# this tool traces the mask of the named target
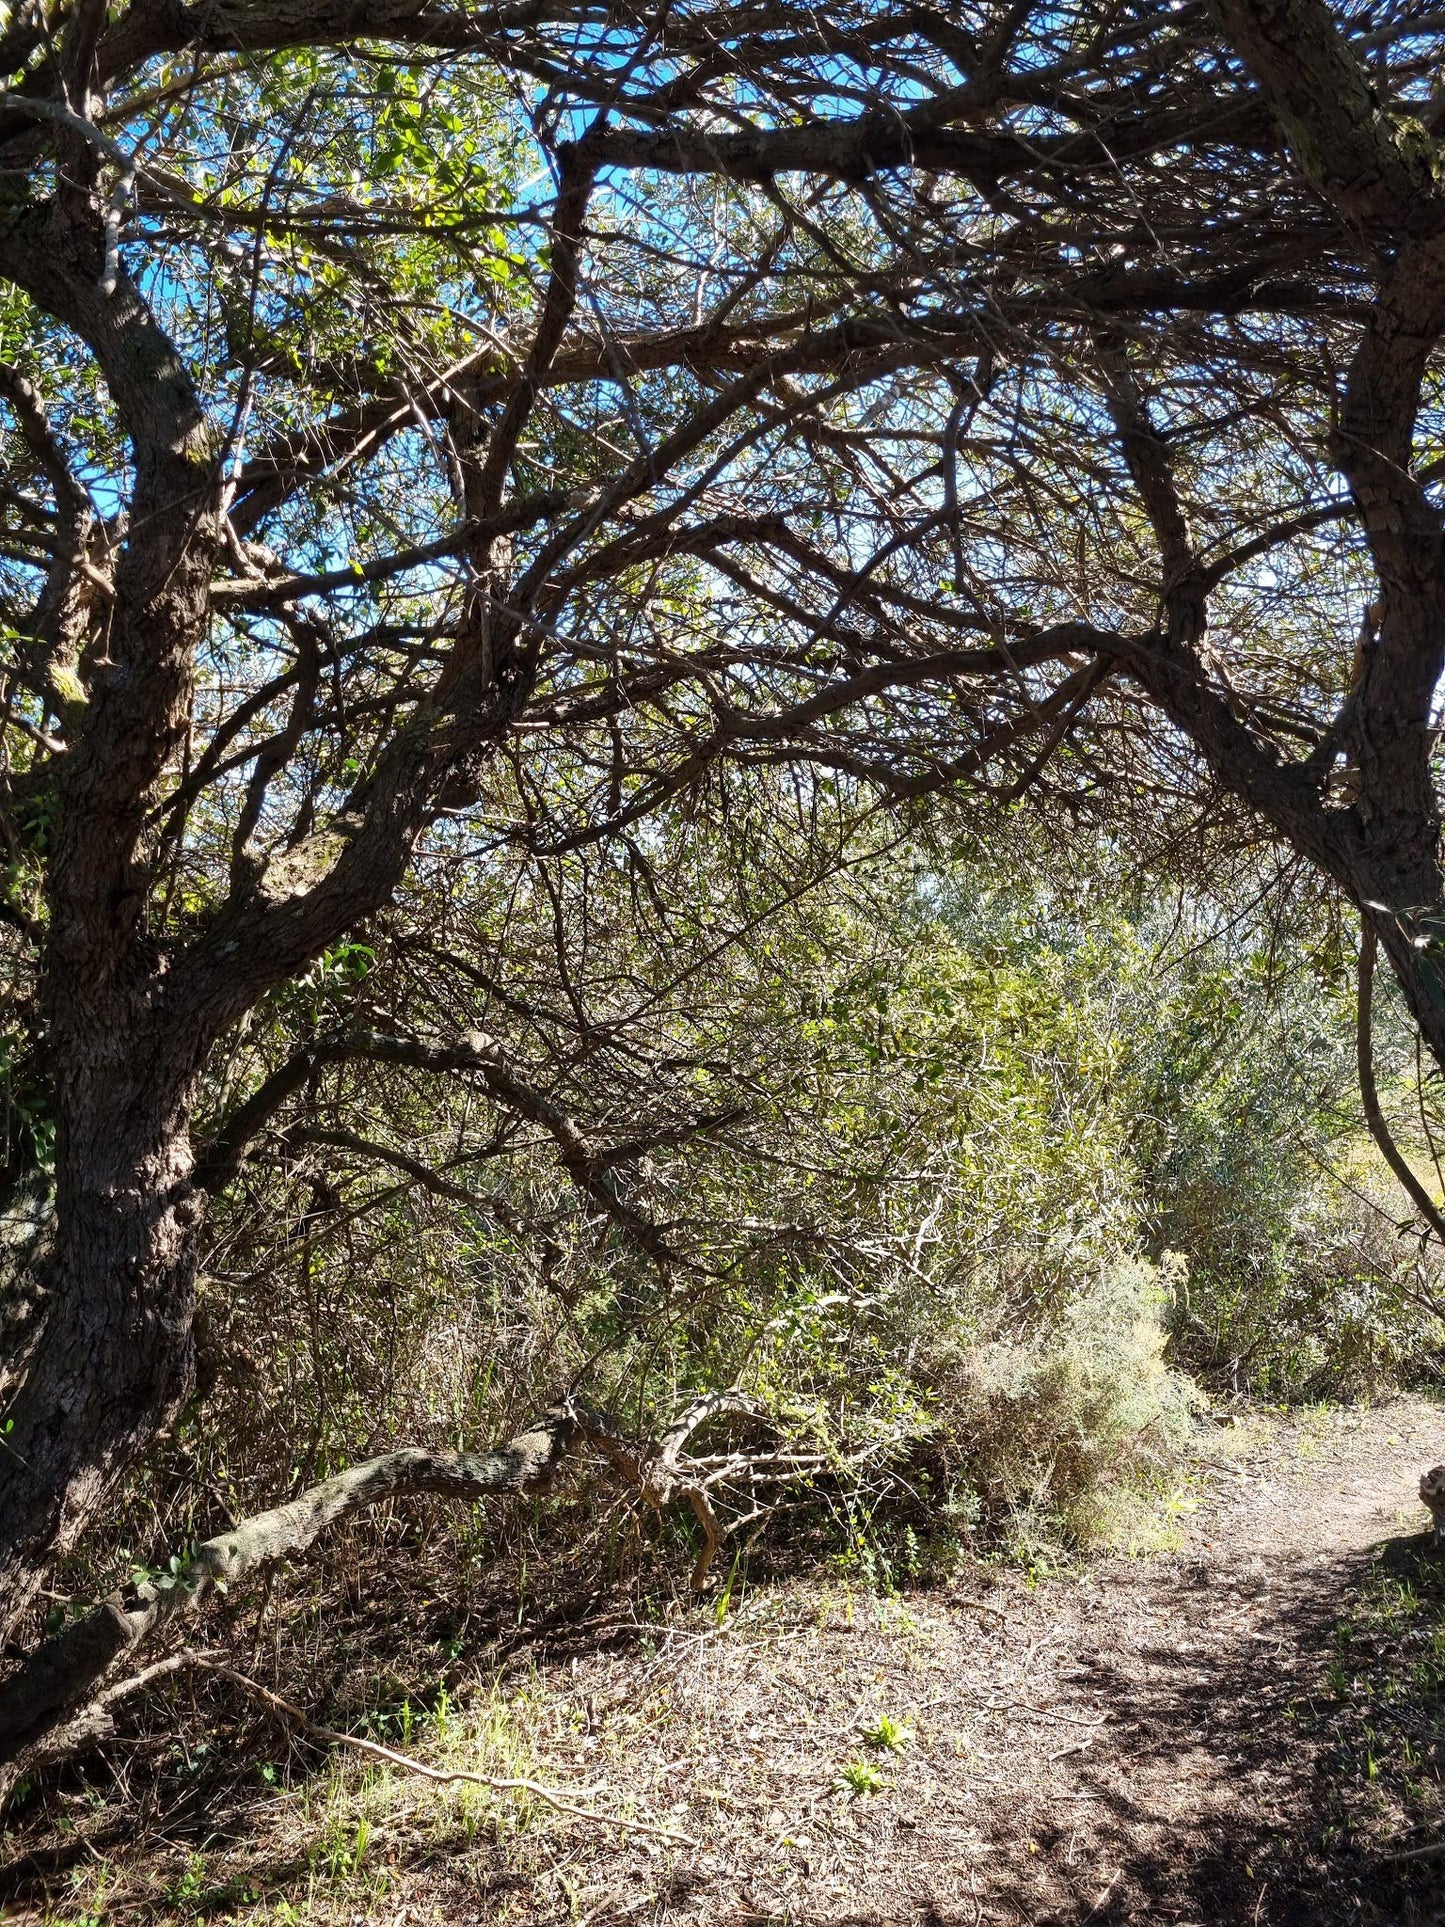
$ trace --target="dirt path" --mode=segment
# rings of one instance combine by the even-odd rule
[[[1176,1550],[1029,1587],[1011,1574],[946,1600],[838,1603],[837,1593],[793,1599],[791,1621],[745,1613],[731,1635],[657,1662],[665,1678],[673,1817],[701,1827],[704,1849],[661,1884],[635,1856],[598,1855],[590,1888],[596,1924],[621,1918],[810,1923],[1151,1922],[1193,1924],[1445,1921],[1431,1890],[1433,1862],[1385,1864],[1378,1841],[1435,1804],[1433,1779],[1413,1805],[1369,1753],[1380,1720],[1338,1693],[1340,1625],[1394,1561],[1417,1562],[1424,1514],[1412,1495],[1421,1468],[1445,1456],[1445,1413],[1423,1401],[1403,1400],[1365,1414],[1329,1414],[1277,1426],[1233,1462],[1221,1461]],[[1349,1658],[1368,1696],[1393,1692],[1402,1654],[1379,1645]],[[914,1727],[912,1743],[897,1757],[872,1753],[859,1733],[883,1712]],[[849,1797],[832,1789],[841,1767],[872,1758],[888,1783],[877,1794]],[[648,1804],[668,1805],[668,1780],[653,1779]],[[622,1711],[627,1663],[607,1696]]]
[[[1330,1670],[1337,1657],[1339,1624],[1396,1548],[1409,1558],[1424,1515],[1411,1499],[1418,1472],[1445,1448],[1440,1413],[1426,1404],[1403,1402],[1364,1418],[1334,1418],[1319,1428],[1287,1428],[1212,1492],[1177,1555],[1103,1572],[1084,1610],[1070,1617],[1041,1684],[1060,1711],[1108,1713],[1098,1742],[1045,1786],[1022,1773],[1042,1852],[989,1884],[1023,1919],[1143,1918],[1198,1922],[1397,1919],[1403,1906],[1425,1920],[1438,1917],[1425,1896],[1403,1896],[1346,1837],[1350,1788],[1330,1785],[1329,1757],[1339,1729],[1331,1707]],[[995,1805],[991,1843],[1002,1847],[1008,1824]]]
[[[690,1838],[686,1848],[582,1826],[465,1788],[443,1789],[298,1748],[276,1769],[250,1761],[214,1792],[157,1793],[143,1827],[134,1800],[69,1795],[86,1834],[30,1842],[33,1872],[0,1889],[0,1913],[23,1918],[447,1923],[447,1927],[682,1927],[978,1927],[986,1921],[1088,1926],[1131,1919],[1184,1927],[1445,1922],[1445,1857],[1395,1858],[1445,1838],[1445,1567],[1425,1553],[1414,1487],[1421,1467],[1445,1458],[1445,1408],[1403,1399],[1364,1414],[1323,1413],[1225,1435],[1174,1546],[1147,1558],[1117,1558],[1032,1584],[1014,1569],[966,1566],[952,1590],[882,1599],[853,1580],[754,1587],[730,1614],[684,1610],[673,1623],[616,1628],[605,1644],[594,1621],[518,1650],[463,1711],[410,1741],[434,1763],[529,1771],[556,1784],[585,1785]],[[348,1711],[330,1695],[333,1723],[356,1730],[368,1701]],[[215,1715],[196,1709],[196,1733],[214,1730]],[[885,1715],[899,1750],[878,1744]]]

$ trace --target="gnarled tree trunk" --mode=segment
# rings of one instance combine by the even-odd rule
[[[28,1370],[6,1409],[9,1424],[0,1458],[0,1637],[23,1615],[48,1563],[68,1549],[96,1507],[178,1411],[191,1384],[191,1341],[204,1197],[194,1189],[186,1107],[193,1075],[156,1019],[156,980],[143,977],[128,996],[112,992],[97,1000],[102,1014],[57,1052],[58,1134],[53,1233],[32,1239],[12,1284],[13,1299],[25,1309]]]

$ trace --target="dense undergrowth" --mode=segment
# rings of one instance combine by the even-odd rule
[[[767,1493],[724,1489],[721,1510],[748,1521],[728,1557],[767,1535],[815,1556],[914,1575],[946,1566],[953,1547],[1081,1547],[1130,1536],[1132,1510],[1163,1492],[1209,1398],[1353,1396],[1432,1376],[1440,1332],[1426,1306],[1433,1280],[1354,1112],[1352,1008],[1327,907],[1296,900],[1241,925],[1186,889],[1155,887],[1093,843],[1082,860],[1013,862],[1007,887],[979,853],[900,843],[855,852],[808,888],[767,895],[769,829],[755,819],[727,834],[684,825],[650,857],[691,911],[662,911],[628,868],[539,877],[530,893],[471,877],[431,924],[394,922],[320,968],[302,990],[316,1035],[359,1020],[424,1034],[482,1025],[545,1063],[550,1092],[594,1131],[646,1140],[610,1181],[666,1244],[660,1260],[567,1184],[546,1138],[492,1112],[471,1085],[352,1066],[307,1090],[226,1206],[203,1299],[202,1396],[132,1497],[122,1530],[72,1563],[77,1593],[395,1441],[473,1444],[512,1433],[563,1389],[576,1388],[645,1434],[698,1391],[734,1384],[763,1402],[777,1436],[821,1461],[810,1478]],[[604,1579],[632,1569],[656,1523],[613,1494],[589,1514],[587,1560]],[[478,1515],[450,1518],[429,1552],[449,1588],[508,1531]],[[497,988],[493,955],[531,954],[543,979],[559,916],[569,919],[563,977],[527,1003]],[[265,1067],[266,1031],[256,1024],[236,1044],[231,1093]],[[429,956],[470,962],[439,995]],[[561,1041],[578,1008],[589,1018],[583,1047]],[[647,1130],[659,1112],[703,1127]]]
[[[630,1206],[666,1236],[661,1264],[575,1195],[543,1136],[501,1126],[471,1087],[353,1069],[305,1092],[229,1200],[207,1279],[201,1391],[105,1543],[80,1548],[49,1617],[211,1530],[398,1440],[464,1445],[506,1436],[569,1387],[647,1432],[700,1389],[738,1384],[821,1462],[733,1537],[703,1602],[687,1595],[696,1533],[683,1509],[655,1513],[581,1464],[551,1496],[472,1509],[411,1500],[353,1520],[304,1565],[215,1601],[191,1636],[330,1726],[475,1774],[544,1776],[552,1748],[579,1785],[593,1713],[556,1697],[566,1656],[617,1649],[633,1695],[606,1725],[616,1772],[668,1724],[645,1688],[653,1638],[700,1641],[748,1610],[787,1612],[794,1578],[863,1611],[903,1614],[920,1589],[950,1599],[1022,1564],[1031,1582],[1096,1549],[1163,1546],[1213,1438],[1211,1405],[1364,1396],[1434,1375],[1438,1332],[1421,1300],[1433,1278],[1355,1121],[1352,1008],[1324,910],[1243,928],[1220,923],[1208,901],[1123,880],[1100,852],[1094,869],[1002,888],[977,856],[901,845],[768,912],[719,886],[715,848],[697,854],[692,919],[654,927],[627,874],[588,879],[590,945],[572,989],[597,1018],[591,1057],[562,1052],[541,1010],[508,1019],[555,1096],[599,1134],[645,1129],[660,1104],[719,1122],[649,1144],[618,1176]],[[421,1783],[371,1760],[342,1762],[232,1682],[191,1671],[127,1708],[113,1765],[93,1757],[33,1785],[14,1809],[15,1838],[57,1858],[19,1869],[17,1891],[76,1892],[77,1919],[137,1905],[166,1918],[325,1919],[390,1907],[415,1856],[465,1857],[484,1909],[553,1861],[557,1819],[527,1793]],[[306,986],[315,1034],[362,1021],[423,1034],[502,1025],[495,994],[439,1004],[423,946],[467,944],[479,978],[527,916],[542,960],[552,899],[449,905],[445,934],[389,927]],[[155,1831],[141,1889],[93,1860],[135,1823]],[[267,1062],[262,1028],[237,1041],[235,1091]],[[1414,1093],[1387,1026],[1380,1067],[1395,1100]],[[857,1740],[835,1770],[888,1774]],[[232,1850],[262,1813],[271,1856]]]

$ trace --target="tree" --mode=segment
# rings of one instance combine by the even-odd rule
[[[1076,644],[1138,687],[1186,739],[1214,777],[1334,880],[1377,931],[1436,1059],[1445,1049],[1437,918],[1441,908],[1434,696],[1442,665],[1441,532],[1434,463],[1442,246],[1429,18],[1406,9],[1382,26],[1313,4],[1226,0],[1214,10],[1072,10],[949,28],[931,15],[859,20],[835,35],[835,51],[884,73],[861,115],[807,111],[804,85],[760,35],[747,72],[772,111],[725,135],[677,118],[646,132],[598,131],[588,149],[620,164],[770,183],[795,170],[850,186],[897,249],[887,291],[912,316],[978,317],[989,339],[945,426],[938,524],[952,531],[958,579],[1006,625],[1010,589],[1094,625]],[[960,530],[959,451],[996,389],[1007,357],[1014,419],[967,456],[976,476],[990,454],[1026,483],[1008,516],[970,527],[983,567]],[[816,233],[840,232],[834,202],[815,189],[808,209]],[[1344,584],[1368,567],[1374,591],[1352,610]],[[1001,506],[996,487],[975,493],[973,515]],[[1022,567],[1004,546],[1034,551]]]
[[[12,95],[11,149],[33,168],[8,217],[6,260],[30,360],[69,368],[71,413],[58,433],[27,373],[7,377],[21,477],[39,474],[50,499],[15,495],[17,591],[44,580],[12,625],[11,926],[41,985],[16,1001],[23,1065],[55,1123],[55,1236],[20,1307],[35,1335],[10,1412],[0,1486],[6,1619],[14,1623],[39,1572],[185,1396],[204,1205],[189,1137],[200,1078],[219,1039],[390,898],[423,831],[474,804],[503,745],[580,734],[707,672],[645,654],[633,675],[608,647],[563,636],[579,592],[657,567],[672,547],[707,551],[736,536],[740,517],[717,509],[767,428],[757,400],[786,375],[862,357],[844,392],[890,356],[866,332],[729,319],[738,290],[728,286],[699,331],[632,333],[625,354],[684,382],[660,437],[629,408],[614,425],[596,395],[620,349],[573,332],[584,222],[597,168],[564,143],[551,207],[494,217],[488,156],[508,143],[490,94],[494,61],[425,85],[390,53],[219,66],[216,87],[159,57],[176,23],[128,40],[137,22],[86,14],[53,46],[37,24],[33,92]],[[311,1060],[302,1050],[215,1131],[202,1179],[213,1190]],[[392,1043],[438,1071],[474,1070],[532,1102],[488,1039],[442,1051]],[[573,1176],[625,1214],[586,1138],[535,1102]],[[103,129],[155,114],[179,174],[133,155]],[[34,1152],[38,1108],[14,1101],[16,1175]],[[462,201],[440,238],[429,233],[439,195]],[[318,191],[330,169],[365,182],[359,193]],[[418,297],[426,284],[448,296],[439,318]],[[427,166],[399,190],[388,185],[419,154]],[[710,510],[681,536],[673,528],[701,499]],[[125,219],[138,235],[133,265],[119,237]],[[549,386],[570,402],[539,412]]]
[[[14,1227],[3,1353],[10,1386],[0,1467],[0,1596],[14,1628],[45,1571],[186,1400],[207,1210],[273,1112],[330,1052],[476,1076],[551,1135],[571,1181],[645,1245],[607,1141],[560,1111],[502,1039],[300,1034],[241,1092],[225,1073],[252,1013],[364,932],[420,861],[610,843],[645,873],[647,818],[737,768],[781,763],[900,802],[956,788],[1063,809],[1214,784],[1322,871],[1371,922],[1435,1059],[1445,1062],[1434,696],[1444,643],[1434,347],[1445,317],[1445,199],[1435,183],[1430,16],[1333,17],[1320,0],[1234,0],[1173,10],[729,7],[612,14],[531,4],[474,14],[345,0],[302,15],[266,0],[207,6],[17,12],[4,41],[5,492],[8,1165]]]

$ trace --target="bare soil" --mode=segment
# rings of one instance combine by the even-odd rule
[[[756,1585],[726,1609],[685,1607],[660,1624],[591,1618],[523,1640],[440,1717],[370,1731],[436,1765],[528,1774],[687,1837],[685,1844],[571,1820],[523,1798],[388,1773],[235,1709],[233,1753],[245,1772],[198,1771],[183,1739],[168,1778],[139,1770],[156,1749],[154,1722],[128,1774],[124,1756],[57,1791],[7,1838],[0,1915],[37,1920],[121,1918],[549,1923],[832,1927],[1144,1921],[1176,1924],[1445,1922],[1445,1723],[1445,1574],[1425,1541],[1415,1487],[1421,1469],[1445,1457],[1445,1410],[1418,1398],[1373,1408],[1257,1420],[1220,1435],[1169,1550],[1093,1561],[1052,1577],[968,1561],[949,1587],[884,1597],[846,1577]],[[308,1703],[328,1724],[363,1731],[361,1682],[349,1713],[334,1693]],[[196,1702],[190,1734],[217,1731],[216,1711]]]

